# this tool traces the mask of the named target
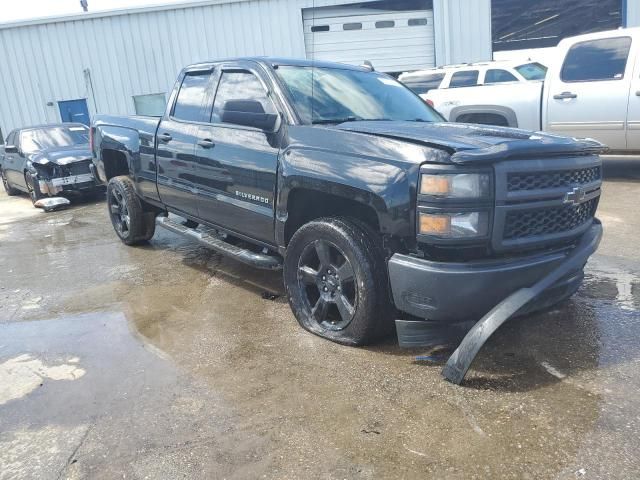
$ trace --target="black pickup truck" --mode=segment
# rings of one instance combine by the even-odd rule
[[[445,123],[440,115],[396,80],[365,67],[273,58],[244,58],[196,64],[181,71],[163,118],[97,116],[90,132],[97,178],[108,184],[108,210],[117,235],[129,246],[152,238],[156,224],[192,238],[220,252],[260,268],[284,269],[284,282],[292,310],[303,328],[341,344],[364,345],[396,325],[401,345],[432,344],[442,331],[466,333],[480,318],[494,325],[480,332],[481,343],[509,316],[547,307],[573,294],[582,282],[584,264],[597,247],[603,231],[595,216],[602,180],[601,143],[504,128]]]

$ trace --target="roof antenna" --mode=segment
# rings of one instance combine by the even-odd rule
[[[374,67],[371,61],[367,60],[364,60],[363,64],[361,65],[362,67],[367,69],[372,72],[375,71]]]
[[[88,12],[88,0],[80,0],[80,4],[84,12]]]

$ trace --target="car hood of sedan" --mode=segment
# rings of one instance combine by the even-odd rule
[[[92,155],[88,145],[82,145],[78,146],[74,146],[54,148],[44,150],[32,155],[31,157],[31,161],[37,163],[45,164],[50,162],[59,165],[66,165],[80,161],[91,159]]]
[[[392,121],[356,121],[340,124],[334,127],[341,130],[379,136],[412,142],[449,150],[451,154],[451,162],[458,163],[492,162],[516,158],[538,158],[542,156],[572,154],[596,154],[605,152],[606,147],[595,140],[570,138],[539,132],[533,132],[512,128],[471,124]]]

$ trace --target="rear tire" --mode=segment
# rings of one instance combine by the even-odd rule
[[[0,174],[5,191],[6,192],[8,196],[14,196],[19,195],[20,191],[11,186],[11,185],[6,177],[4,170],[3,169],[0,173]]]
[[[391,318],[392,307],[389,299],[387,273],[384,256],[377,236],[370,233],[357,222],[342,218],[324,218],[305,224],[294,234],[287,248],[284,266],[284,281],[291,309],[302,327],[310,332],[338,343],[357,346],[369,344],[388,328]]]
[[[144,208],[144,204],[135,191],[134,184],[128,176],[119,176],[111,179],[107,187],[107,203],[108,211],[114,230],[123,243],[127,245],[136,245],[147,241],[152,238],[155,232],[155,211]]]

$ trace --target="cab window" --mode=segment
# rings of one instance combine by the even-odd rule
[[[490,69],[486,71],[484,83],[487,84],[491,84],[509,82],[515,82],[519,80],[511,73],[503,69]]]
[[[561,78],[563,82],[603,81],[610,80],[623,80],[631,45],[631,37],[616,37],[581,42],[572,46],[566,56],[561,72]]]
[[[432,74],[426,74],[422,76],[416,76],[402,81],[405,85],[417,94],[425,94],[433,89],[438,89],[445,76],[445,73],[436,73]]]
[[[252,72],[241,70],[234,71],[224,71],[221,76],[215,98],[213,111],[211,121],[214,123],[220,123],[225,104],[230,101],[252,100],[260,103],[262,111],[257,111],[254,113],[262,113],[273,114],[277,113],[275,108],[264,87],[258,78]]]
[[[474,86],[478,84],[479,70],[469,70],[467,71],[460,71],[453,74],[450,81],[449,88],[465,87],[470,86]]]
[[[186,74],[183,80],[177,97],[173,109],[172,117],[176,119],[191,122],[206,122],[208,119],[204,111],[203,106],[205,100],[211,74],[210,72],[194,72]]]

